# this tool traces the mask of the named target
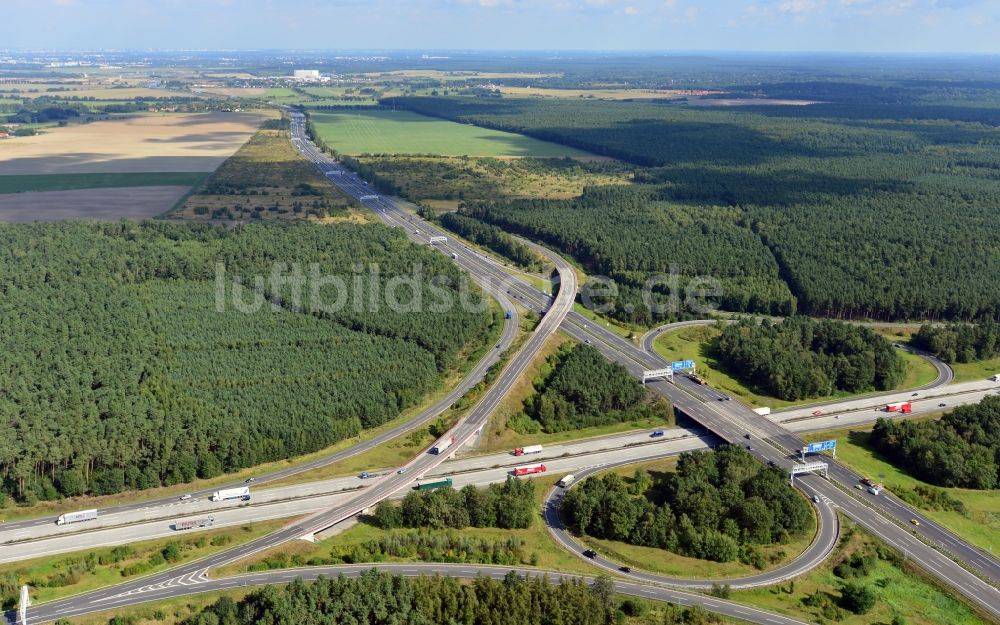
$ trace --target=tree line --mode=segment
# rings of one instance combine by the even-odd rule
[[[686,556],[721,562],[739,560],[762,568],[767,564],[757,546],[788,542],[789,538],[807,531],[814,524],[807,502],[788,483],[786,475],[777,468],[764,466],[739,446],[725,446],[714,452],[688,452],[681,455],[675,472],[651,477],[640,469],[630,483],[616,473],[590,478],[564,495],[561,511],[568,526],[580,534],[668,550]]]
[[[536,392],[524,401],[524,413],[538,423],[543,431],[551,433],[654,417],[669,421],[672,415],[671,408],[665,400],[654,401],[644,387],[635,380],[621,364],[608,361],[595,347],[583,344],[561,349],[549,359],[549,372],[535,383]]]
[[[414,528],[437,528],[496,527],[504,529],[523,529],[530,526],[536,514],[535,485],[531,480],[509,477],[503,484],[492,484],[483,490],[470,485],[460,490],[445,488],[424,491],[414,490],[407,494],[400,505],[387,501],[380,503],[373,514],[373,521],[384,529],[405,527]]]
[[[214,227],[209,225],[123,222],[102,224],[61,223],[0,225],[0,474],[0,491],[23,501],[115,492],[185,482],[314,451],[390,420],[435,387],[464,350],[481,345],[500,316],[490,309],[466,309],[458,303],[464,278],[448,260],[410,243],[401,233],[379,225]],[[297,307],[292,284],[270,285],[271,270],[289,272],[297,265],[307,274],[313,262],[322,276],[342,276],[346,289],[343,309],[318,308],[308,287]],[[415,265],[424,270],[415,280],[420,289],[451,295],[454,305],[437,311],[428,306],[394,311],[381,298],[393,277],[413,275]],[[236,279],[253,286],[257,275],[266,280],[257,306],[241,311],[234,299],[253,305],[253,289],[236,298]],[[314,293],[326,303],[337,301],[336,285],[326,284]],[[224,267],[221,304],[216,267]],[[371,275],[361,263],[378,265]],[[351,289],[355,274],[365,277]]]
[[[182,621],[182,625],[300,625],[306,623],[363,623],[367,625],[425,625],[431,623],[471,623],[490,625],[610,625],[618,608],[618,601],[610,581],[602,578],[590,586],[578,581],[553,582],[542,576],[524,579],[512,572],[503,580],[478,577],[468,585],[453,577],[439,576],[404,578],[372,569],[355,578],[340,577],[332,578],[322,577],[310,584],[297,580],[286,586],[266,586],[237,601],[224,596],[196,615]]]
[[[723,328],[721,334],[712,344],[711,349],[727,369],[773,396],[787,400],[826,396],[836,391],[858,392],[868,390],[892,390],[904,380],[907,369],[906,362],[885,338],[865,327],[832,320],[816,320],[802,316],[793,316],[776,324],[766,319],[759,323],[746,319]]]
[[[920,479],[939,486],[981,489],[996,489],[1000,483],[1000,396],[989,395],[978,404],[957,407],[937,421],[897,421],[881,418],[876,423],[870,438],[872,446],[894,463]]]
[[[450,212],[440,216],[439,221],[444,227],[469,240],[490,249],[520,266],[530,269],[537,269],[540,264],[539,257],[526,245],[518,241],[498,227],[477,220],[458,213]]]
[[[995,358],[1000,352],[1000,324],[989,317],[974,324],[964,323],[940,324],[924,324],[914,336],[912,342],[919,348],[933,354],[940,359],[949,363],[960,362],[965,363]]]

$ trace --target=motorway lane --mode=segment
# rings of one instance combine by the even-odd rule
[[[589,584],[595,582],[593,577],[550,571],[470,564],[411,563],[407,564],[350,565],[278,570],[218,579],[208,579],[198,576],[189,577],[171,584],[152,586],[143,593],[110,597],[97,603],[91,603],[80,599],[60,605],[45,604],[29,609],[30,622],[35,623],[47,622],[62,618],[72,618],[96,612],[120,609],[152,601],[160,601],[202,593],[207,593],[272,584],[286,584],[298,579],[313,581],[321,576],[334,577],[340,575],[355,577],[374,568],[384,572],[410,577],[439,574],[458,578],[473,579],[478,576],[500,580],[513,571],[523,578],[545,576],[553,583],[576,580]],[[616,592],[624,595],[660,601],[666,601],[687,607],[698,605],[717,613],[736,619],[761,625],[805,625],[805,622],[775,613],[716,598],[669,588],[638,584],[615,579],[613,583]]]
[[[560,508],[565,493],[591,475],[618,466],[631,464],[635,461],[624,460],[600,467],[592,467],[574,473],[574,483],[566,489],[556,486],[549,492],[543,505],[543,514],[549,532],[558,543],[584,560],[609,571],[615,571],[631,579],[689,589],[709,589],[715,584],[723,583],[733,588],[751,588],[779,583],[803,574],[821,564],[832,552],[839,540],[839,518],[831,505],[820,497],[820,502],[815,505],[817,512],[817,534],[807,549],[794,560],[779,568],[751,576],[707,579],[679,578],[658,574],[635,568],[628,572],[622,571],[619,564],[598,555],[591,559],[583,555],[584,547],[578,542],[562,523]],[[807,485],[802,489],[810,499],[816,494]]]

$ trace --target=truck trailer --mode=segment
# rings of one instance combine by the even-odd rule
[[[214,517],[209,516],[204,518],[175,522],[173,525],[174,530],[179,531],[204,527],[211,527],[214,522]]]
[[[225,489],[214,492],[210,498],[210,501],[217,502],[232,500],[236,500],[249,501],[251,497],[249,487],[239,487],[237,488]]]
[[[538,464],[516,467],[512,473],[516,476],[521,476],[545,472],[547,469],[545,465],[541,463]]]
[[[544,450],[542,445],[533,445],[520,448],[515,448],[513,454],[517,456],[527,455],[540,453]]]
[[[436,455],[441,453],[451,447],[454,442],[454,436],[451,436],[440,439],[431,449],[429,452]]]
[[[886,412],[898,412],[904,414],[908,414],[912,413],[912,402],[902,402],[898,403],[889,404],[885,407]]]
[[[98,519],[98,511],[94,509],[89,510],[67,513],[59,516],[56,521],[56,525],[63,525]]]
[[[421,491],[433,490],[443,488],[451,488],[453,485],[453,481],[450,477],[445,479],[427,482],[418,483],[413,489]]]
[[[566,488],[570,486],[574,482],[575,478],[574,474],[569,474],[560,479],[557,485],[562,488]]]

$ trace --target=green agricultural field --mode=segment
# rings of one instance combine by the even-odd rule
[[[58,191],[84,189],[175,185],[182,186],[194,186],[200,183],[208,174],[204,172],[143,172],[137,173],[48,174],[40,175],[0,175],[0,194],[16,193],[34,191]]]
[[[451,156],[570,157],[588,156],[586,152],[520,135],[437,119],[405,111],[364,110],[355,112],[312,113],[311,117],[322,139],[333,148],[340,152],[353,155],[366,154],[430,154]]]

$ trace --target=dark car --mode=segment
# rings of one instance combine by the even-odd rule
[[[255,477],[251,477],[247,479],[244,482],[248,484],[253,483],[257,480],[256,479]]]
[[[946,403],[939,403],[939,407],[945,407],[946,405]]]
[[[583,555],[588,558],[592,559],[597,557],[597,552],[591,549],[590,549],[583,551]]]
[[[627,566],[621,566],[618,570],[624,573],[629,573],[631,572],[631,568]]]
[[[650,434],[650,437],[653,438],[660,437],[664,436],[665,432],[661,430],[656,430]]]
[[[749,451],[751,451],[753,450],[751,445],[746,445],[746,449]]]

